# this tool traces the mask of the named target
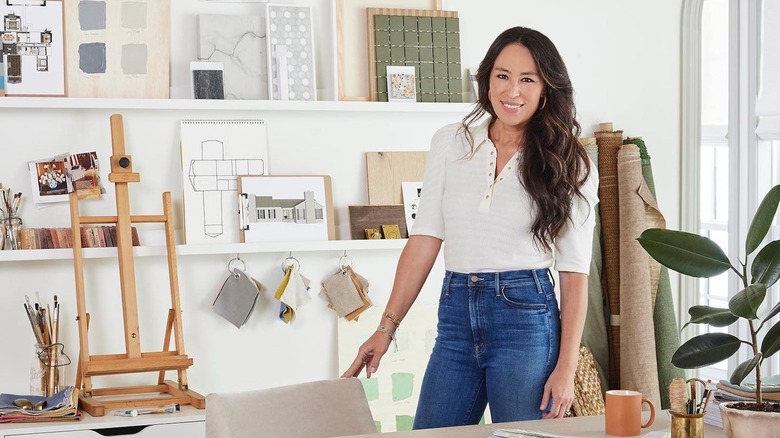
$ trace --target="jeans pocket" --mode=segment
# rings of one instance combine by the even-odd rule
[[[444,281],[441,288],[440,293],[439,301],[440,303],[444,301],[445,299],[449,297],[449,283],[448,281]]]
[[[499,290],[502,301],[512,307],[523,309],[536,310],[545,310],[547,307],[546,295],[537,293],[536,283],[532,282],[516,285],[508,285],[500,286]]]

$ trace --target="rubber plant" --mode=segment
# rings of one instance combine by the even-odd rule
[[[707,324],[714,327],[727,327],[742,319],[746,320],[750,333],[750,339],[744,340],[727,333],[705,333],[692,338],[680,346],[673,355],[671,362],[679,368],[692,369],[711,365],[727,359],[736,353],[743,343],[751,347],[753,357],[740,364],[731,375],[729,381],[733,384],[739,384],[753,371],[756,382],[755,399],[758,404],[763,404],[761,380],[761,363],[780,350],[780,324],[771,325],[770,320],[780,312],[780,303],[776,305],[763,316],[758,315],[770,287],[780,279],[780,239],[762,245],[774,219],[780,200],[780,185],[775,185],[766,195],[755,213],[746,236],[744,261],[738,260],[734,266],[722,249],[711,239],[695,234],[671,230],[652,228],[645,230],[638,238],[639,243],[651,257],[670,269],[692,277],[707,278],[718,275],[728,270],[733,271],[741,281],[742,289],[729,300],[728,309],[695,304],[688,311],[690,319],[682,328],[690,324]],[[763,330],[767,330],[761,341],[758,336]]]

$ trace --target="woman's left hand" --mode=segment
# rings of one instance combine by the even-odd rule
[[[542,419],[557,418],[563,418],[572,405],[574,398],[574,373],[562,371],[556,368],[549,377],[545,385],[540,410],[544,411],[548,405],[551,398],[552,400],[552,405],[550,410],[543,415]]]

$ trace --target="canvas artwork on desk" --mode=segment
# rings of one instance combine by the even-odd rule
[[[74,97],[129,98],[168,98],[170,79],[170,11],[169,0],[142,0],[122,1],[100,0],[65,1],[65,15],[67,46],[67,76],[68,96]]]
[[[237,181],[238,175],[264,175],[268,173],[268,155],[266,126],[263,120],[182,120],[181,125],[181,147],[185,228],[185,239],[187,244],[210,243],[239,243]]]
[[[436,336],[437,304],[418,302],[403,319],[403,328],[396,333],[397,353],[392,346],[383,358],[379,371],[369,379],[361,377],[372,414],[380,433],[411,430],[418,402],[422,380]],[[342,318],[338,320],[338,344],[339,370],[344,372],[351,364],[360,346],[376,329],[376,322],[380,320],[384,307],[380,303],[362,313],[359,321],[348,321]]]
[[[330,176],[239,176],[240,230],[242,242],[302,241],[333,240],[335,236],[331,182]]]
[[[219,62],[224,65],[224,99],[247,99],[264,100],[268,99],[268,78],[266,48],[266,28],[265,17],[250,15],[198,15],[199,31],[199,52],[198,57],[200,61]]]
[[[0,14],[3,18],[0,28],[0,35],[3,43],[2,62],[5,90],[6,95],[38,95],[61,96],[65,94],[64,34],[63,29],[63,2],[59,0],[32,3],[6,2],[0,3]]]

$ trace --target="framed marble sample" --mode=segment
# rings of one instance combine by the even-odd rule
[[[149,98],[168,98],[170,94],[170,13],[169,0],[131,0],[125,1],[103,0],[70,0],[65,2],[66,54],[68,60],[66,71],[68,97]]]
[[[312,20],[312,7],[304,6],[269,4],[266,10],[266,19],[268,66],[269,75],[268,79],[269,97],[274,100],[316,100],[316,78],[313,39]]]
[[[198,57],[200,61],[221,62],[224,67],[224,99],[248,99],[263,100],[268,99],[268,76],[266,48],[266,25],[264,17],[249,15],[199,15],[199,53]]]
[[[197,99],[225,99],[224,88],[224,67],[222,62],[204,62],[198,61],[190,63],[191,77],[192,98]]]
[[[64,35],[63,26],[63,2],[58,0],[36,3],[17,3],[5,2],[0,3],[0,38],[2,38],[2,49],[0,65],[3,69],[0,81],[5,83],[5,94],[18,96],[35,95],[63,96],[65,91]],[[0,82],[0,96],[3,87]]]

